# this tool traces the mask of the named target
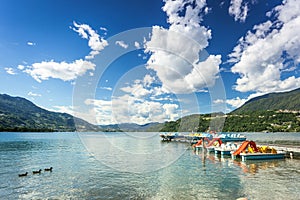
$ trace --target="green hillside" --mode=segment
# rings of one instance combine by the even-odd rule
[[[183,117],[175,121],[166,122],[162,124],[159,124],[148,129],[148,131],[173,132],[203,132],[209,130],[207,129],[220,130],[223,128],[224,120],[224,114],[222,113],[214,113],[212,114],[195,114]]]
[[[238,114],[250,112],[255,111],[259,111],[274,110],[272,111],[281,110],[300,111],[300,88],[289,92],[276,93],[272,93],[257,97],[250,100],[244,104],[244,105],[237,109],[230,113],[233,114]]]
[[[57,131],[85,131],[87,130],[91,131],[95,131],[99,128],[81,119],[73,117],[73,116],[65,113],[61,113],[51,112],[41,108],[35,105],[31,102],[23,98],[19,97],[12,97],[8,95],[4,94],[0,94],[0,131],[50,131],[48,132]],[[74,125],[76,121],[76,126]]]
[[[289,92],[277,93],[272,93],[251,99],[241,107],[228,114],[224,115],[222,113],[197,115],[192,115],[184,117],[175,121],[165,123],[151,128],[151,132],[155,130],[165,132],[183,131],[186,132],[196,131],[200,132],[208,130],[211,130],[227,132],[259,132],[263,131],[268,132],[300,132],[300,88]]]

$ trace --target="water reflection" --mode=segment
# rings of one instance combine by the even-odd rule
[[[203,169],[204,169],[205,171],[207,162],[216,164],[225,165],[229,166],[232,165],[239,166],[237,167],[241,168],[244,173],[257,174],[260,170],[264,170],[272,168],[277,167],[281,164],[279,163],[285,162],[285,160],[274,160],[254,161],[248,161],[244,162],[240,160],[234,160],[229,156],[225,156],[215,155],[214,153],[210,153],[206,151],[193,151],[194,153],[200,157]]]
[[[257,173],[261,170],[266,170],[270,168],[278,167],[280,163],[280,162],[284,162],[284,160],[276,160],[258,161],[249,161],[243,162],[234,160],[233,163],[238,166],[242,169],[244,173],[256,174]]]
[[[158,170],[168,166],[175,162],[184,154],[187,149],[186,146],[180,143],[161,143],[159,137],[153,137],[153,133],[142,133],[146,136],[140,137],[141,133],[136,133],[136,137],[134,133],[129,135],[122,133],[106,134],[88,133],[90,134],[82,133],[78,133],[81,141],[88,152],[96,159],[106,166],[118,171],[139,173],[150,172]]]

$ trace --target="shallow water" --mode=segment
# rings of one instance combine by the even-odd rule
[[[250,199],[300,199],[300,160],[291,159],[267,161],[247,162],[234,161],[229,158],[222,158],[211,155],[194,152],[188,144],[176,142],[167,143],[161,142],[158,133],[85,133],[81,134],[73,133],[0,133],[0,199],[236,199],[242,197]],[[250,133],[246,136],[251,139],[260,139],[260,141],[283,141],[287,143],[300,140],[300,133],[295,133],[282,138],[282,134],[266,135],[258,136],[260,134]],[[34,176],[31,171],[50,167],[53,166],[53,172],[44,172]],[[18,173],[30,172],[27,177],[18,177]]]

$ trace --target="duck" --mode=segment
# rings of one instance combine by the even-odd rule
[[[51,168],[45,168],[44,171],[48,171],[52,172],[53,167],[49,167]]]
[[[25,173],[17,175],[20,177],[23,177],[28,175],[28,172]]]
[[[32,171],[33,174],[40,174],[42,170],[40,169],[37,171]]]

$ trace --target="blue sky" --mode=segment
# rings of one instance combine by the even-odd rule
[[[287,91],[300,87],[299,67],[300,57],[300,3],[296,0],[229,0],[225,1],[201,0],[131,0],[75,1],[1,0],[0,12],[0,93],[27,98],[39,106],[53,111],[66,112],[82,118],[94,124],[133,123],[141,124],[173,120],[186,115],[196,113],[209,113],[217,111],[229,112],[253,97],[267,93]]]

